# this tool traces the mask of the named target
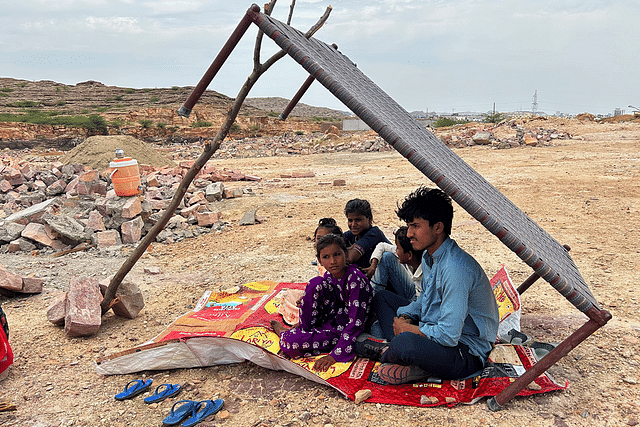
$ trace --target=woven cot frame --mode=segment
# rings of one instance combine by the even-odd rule
[[[535,271],[518,289],[522,294],[541,276],[580,311],[586,314],[589,320],[496,396],[488,399],[487,404],[492,411],[501,410],[506,403],[536,378],[611,319],[611,313],[600,308],[566,249],[562,246],[500,192],[430,132],[419,125],[407,112],[365,75],[345,56],[338,51],[335,45],[330,46],[260,12],[260,7],[254,4],[250,8],[186,102],[177,112],[186,117],[252,22],[311,74],[281,116],[283,121],[315,79],[324,86],[408,160],[522,259]]]
[[[540,276],[548,282],[582,312],[587,312],[590,308],[599,306],[566,249],[429,131],[420,125],[399,105],[363,73],[346,57],[333,47],[313,38],[307,39],[303,33],[264,14],[257,14],[256,22],[262,31],[274,41],[360,118],[470,214],[514,252]]]

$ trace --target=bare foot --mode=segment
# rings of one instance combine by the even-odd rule
[[[271,320],[270,324],[272,328],[277,335],[281,335],[283,332],[289,330],[283,324],[275,320]]]

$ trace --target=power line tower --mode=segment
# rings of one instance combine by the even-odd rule
[[[532,101],[532,115],[535,116],[537,115],[538,106],[537,97],[537,90],[535,90]]]

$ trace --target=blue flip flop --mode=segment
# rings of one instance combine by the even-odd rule
[[[144,380],[140,379],[130,381],[125,387],[124,391],[115,395],[115,400],[124,400],[132,398],[144,392],[151,387],[153,380],[151,379]]]
[[[162,384],[156,388],[154,394],[143,399],[145,403],[150,404],[160,402],[170,397],[172,397],[180,393],[181,389],[181,384]]]
[[[182,400],[173,404],[170,413],[163,421],[163,426],[171,426],[179,424],[187,418],[194,416],[197,410],[201,403],[195,401],[189,400]]]
[[[198,406],[194,409],[192,417],[185,420],[182,426],[186,427],[190,427],[204,420],[208,417],[218,412],[222,408],[224,403],[222,399],[218,399],[214,400],[207,400],[198,402]]]

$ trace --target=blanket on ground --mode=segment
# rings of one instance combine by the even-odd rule
[[[279,339],[269,326],[272,319],[283,320],[280,308],[288,291],[305,289],[305,283],[278,283],[270,281],[256,281],[221,292],[205,292],[194,309],[180,317],[149,343],[108,357],[95,363],[98,374],[122,374],[142,371],[211,366],[216,364],[235,363],[249,360],[266,368],[287,371],[333,388],[352,400],[357,400],[363,392],[367,402],[419,406],[455,405],[459,403],[473,403],[484,397],[496,395],[537,361],[535,349],[523,345],[497,344],[481,374],[473,378],[461,380],[444,380],[433,378],[411,384],[389,385],[376,375],[379,363],[361,358],[345,363],[335,363],[327,372],[319,373],[312,369],[316,357],[291,360],[279,355]],[[569,384],[560,385],[546,372],[517,395],[523,396],[563,389]],[[509,276],[502,275],[502,280],[492,281],[504,285]],[[497,298],[503,292],[496,292]]]

